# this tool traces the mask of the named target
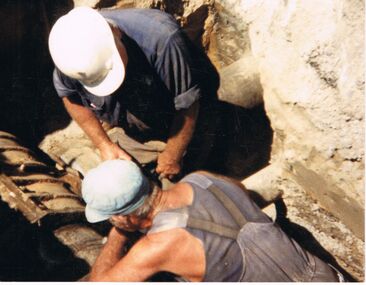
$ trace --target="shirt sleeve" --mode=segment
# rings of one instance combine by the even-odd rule
[[[176,110],[184,109],[188,108],[201,97],[201,89],[198,84],[196,76],[194,75],[195,71],[192,63],[192,59],[185,42],[185,38],[181,34],[183,31],[179,30],[169,38],[156,63],[158,73],[169,90],[174,96],[174,104]]]
[[[67,97],[72,102],[83,106],[90,110],[95,114],[98,119],[106,121],[113,125],[117,125],[120,114],[120,105],[117,101],[117,96],[110,95],[108,96],[97,96],[90,93],[82,89],[81,84],[77,82],[77,80],[72,79],[64,75],[56,68],[53,73],[53,78],[54,86],[58,95],[60,98]]]
[[[54,86],[59,97],[61,98],[70,96],[75,97],[78,93],[75,84],[73,84],[72,80],[67,77],[60,72],[57,68],[55,68],[53,74],[53,80]]]

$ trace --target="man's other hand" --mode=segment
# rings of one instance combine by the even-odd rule
[[[100,146],[99,148],[101,157],[103,161],[107,160],[120,159],[130,160],[133,158],[132,157],[118,146],[118,145],[111,142],[105,145]]]
[[[177,161],[177,159],[174,159],[170,154],[166,152],[162,152],[158,157],[157,163],[156,172],[162,176],[162,177],[170,179],[174,178],[176,175],[180,173],[181,169],[180,161]]]

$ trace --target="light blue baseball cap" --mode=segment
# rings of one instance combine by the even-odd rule
[[[86,175],[82,183],[82,194],[83,198],[86,203],[85,214],[88,221],[94,223],[109,219],[111,216],[119,214],[128,214],[132,212],[142,205],[149,193],[150,187],[148,179],[143,174],[138,166],[134,162],[125,160],[109,160],[101,163],[95,168],[90,170]]]

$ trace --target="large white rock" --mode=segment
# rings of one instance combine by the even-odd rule
[[[257,61],[263,92],[265,107],[275,133],[272,161],[279,161],[288,168],[288,174],[305,188],[329,210],[339,217],[359,235],[363,235],[364,166],[364,75],[363,71],[364,55],[364,1],[325,0],[321,1],[311,0],[260,0],[250,1],[220,0],[221,5],[231,8],[235,15],[247,24],[252,54]]]

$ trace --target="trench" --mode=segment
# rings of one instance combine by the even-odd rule
[[[1,256],[0,259],[0,280],[5,281],[70,281],[79,279],[88,272],[88,266],[84,260],[75,258],[70,249],[57,240],[50,229],[31,224],[21,214],[9,208],[7,204],[1,201],[0,210],[2,219],[0,225],[1,230],[0,239]]]
[[[4,24],[0,29],[0,34],[6,41],[0,48],[0,56],[5,67],[0,72],[0,107],[0,130],[16,138],[17,147],[29,149],[34,155],[34,160],[53,166],[55,162],[39,148],[39,144],[47,135],[69,126],[70,120],[53,88],[52,77],[53,65],[48,55],[47,38],[49,28],[57,18],[73,6],[71,1],[18,1],[1,1],[0,11]],[[101,247],[102,236],[106,234],[107,224],[102,229],[94,228],[85,222],[85,218],[79,215],[65,218],[69,213],[51,213],[31,224],[20,208],[7,201],[1,201],[0,206],[1,222],[0,249],[2,253],[0,259],[0,281],[75,281],[87,274],[91,264]],[[207,169],[242,178],[249,175],[268,163],[272,136],[269,121],[262,106],[249,110],[223,103],[221,107],[228,114],[223,120],[223,126],[227,131],[227,136],[223,137],[214,151],[221,154],[212,157]],[[4,159],[5,154],[10,151],[3,148],[1,152],[1,171],[12,179],[14,173],[7,167],[7,159],[10,161],[19,159],[16,153]],[[156,275],[152,280],[163,281],[171,280],[167,274]],[[21,176],[38,174],[39,168],[31,169],[26,173],[20,173]],[[43,191],[47,191],[47,185],[43,185]]]
[[[51,133],[64,129],[70,124],[70,120],[53,88],[51,75],[53,66],[48,55],[47,38],[49,28],[57,18],[72,7],[72,0],[54,1],[49,0],[39,1],[18,0],[14,1],[7,0],[0,3],[0,14],[4,22],[0,29],[0,34],[4,40],[0,48],[0,57],[5,67],[0,72],[0,130],[16,136],[20,142],[19,146],[30,149],[41,162],[54,167],[55,161],[39,148],[39,144]],[[20,210],[9,206],[8,202],[1,201],[0,206],[0,252],[0,281],[75,281],[85,276],[102,245],[103,237],[110,226],[106,224],[93,227],[87,223],[82,215],[69,213],[49,213],[43,218],[32,224]],[[273,136],[273,132],[263,104],[247,109],[222,102],[224,135],[220,136],[205,169],[242,180],[268,165],[270,158]],[[287,208],[292,209],[293,197],[276,202],[277,220],[284,230],[307,249],[340,269],[350,280],[357,281],[363,279],[362,264],[355,268],[345,268],[334,255],[323,248],[311,234],[300,226],[287,218]],[[164,274],[154,277],[152,281],[172,281],[169,275]],[[6,172],[3,159],[0,163],[2,173]],[[296,199],[306,201],[305,193]],[[349,254],[353,254],[359,247],[355,247]],[[341,238],[336,241],[342,242]],[[70,143],[75,144],[77,140]]]

